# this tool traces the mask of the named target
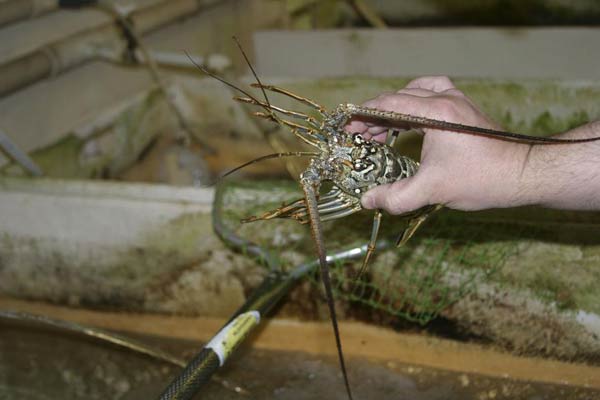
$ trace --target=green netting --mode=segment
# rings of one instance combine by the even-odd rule
[[[367,271],[360,279],[355,279],[363,260],[337,263],[330,267],[336,297],[367,308],[423,324],[434,318],[448,306],[467,295],[479,284],[500,268],[509,256],[517,251],[514,227],[509,229],[501,222],[482,222],[465,220],[464,214],[441,211],[425,224],[405,246],[378,252]],[[237,232],[244,237],[249,237],[262,246],[270,248],[281,260],[282,268],[291,269],[299,263],[315,258],[312,241],[307,227],[290,220],[271,220],[240,226]],[[278,185],[277,191],[273,192],[273,187],[258,189],[254,186],[243,184],[227,192],[225,203],[231,223],[235,224],[240,218],[272,209],[298,196],[295,185],[287,183],[282,187],[292,189],[296,194],[291,194]],[[360,214],[327,223],[324,227],[326,244],[329,252],[365,244],[369,238],[372,213],[365,211]],[[383,220],[382,239],[400,231],[402,220],[396,217],[389,216]],[[317,270],[310,277],[316,285],[319,280]],[[269,193],[267,200],[263,195]]]
[[[356,272],[361,263],[337,265],[332,270],[336,296],[358,304],[418,323],[425,324],[454,302],[469,294],[476,286],[498,270],[510,254],[516,251],[515,243],[488,242],[484,244],[473,241],[467,241],[434,236],[430,231],[419,238],[417,244],[386,251],[376,260],[365,275],[356,280]],[[431,227],[435,228],[436,222],[432,222]]]

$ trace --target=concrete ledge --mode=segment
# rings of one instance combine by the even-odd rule
[[[473,373],[494,377],[579,386],[600,389],[600,368],[585,365],[514,356],[491,350],[482,346],[419,335],[398,333],[388,329],[352,322],[341,322],[340,327],[343,337],[345,354],[350,357],[364,357],[371,359],[413,364],[459,372]],[[227,320],[220,318],[195,318],[142,314],[103,312],[54,306],[42,303],[20,301],[7,298],[0,298],[0,309],[27,312],[123,332],[161,336],[171,338],[207,342]],[[275,319],[268,321],[266,325],[250,342],[252,346],[259,349],[306,352],[311,354],[336,355],[329,322],[305,322]]]
[[[600,39],[600,29],[596,28],[407,28],[387,30],[359,29],[355,30],[295,31],[268,31],[255,33],[257,71],[264,76],[325,77],[348,76],[377,76],[382,77],[401,76],[446,75],[454,77],[513,78],[600,79],[600,73],[597,61]]]

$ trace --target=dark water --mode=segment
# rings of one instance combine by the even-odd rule
[[[44,400],[49,399],[155,399],[179,368],[152,359],[146,356],[73,334],[66,334],[53,330],[10,323],[0,322],[0,399]],[[481,400],[504,399],[574,399],[589,400],[600,399],[600,391],[557,385],[547,385],[483,377],[471,374],[460,374],[401,364],[376,362],[352,358],[348,362],[351,383],[356,399],[413,399],[417,400],[468,399]],[[246,348],[233,357],[217,378],[226,382],[212,381],[196,399],[280,399],[293,400],[316,399],[346,399],[336,359],[299,353],[264,351]],[[189,359],[200,344],[144,337],[144,341]],[[239,385],[245,390],[244,394],[237,393],[233,388]]]

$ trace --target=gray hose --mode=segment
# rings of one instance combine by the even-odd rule
[[[144,354],[152,358],[177,366],[186,366],[184,360],[161,350],[150,347],[144,344],[131,339],[99,328],[81,325],[73,322],[55,319],[45,316],[40,315],[14,311],[4,311],[0,310],[0,319],[31,322],[50,327],[79,334],[96,339],[102,342],[109,343],[122,348],[130,350],[137,353]]]

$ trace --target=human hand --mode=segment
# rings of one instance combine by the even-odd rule
[[[519,205],[519,180],[529,149],[528,145],[494,139],[473,134],[424,128],[424,137],[419,171],[412,177],[403,179],[392,184],[378,186],[363,195],[361,201],[365,208],[381,208],[393,214],[406,213],[430,204],[442,204],[448,207],[461,210],[475,210],[497,207],[509,207]],[[474,126],[497,129],[496,125],[475,106],[472,101],[456,88],[447,77],[424,77],[413,80],[404,88],[395,93],[386,93],[366,102],[364,106],[387,111],[394,111],[417,116]],[[365,138],[385,142],[385,133],[389,127],[358,120],[354,120],[347,125],[347,131],[361,133]]]

